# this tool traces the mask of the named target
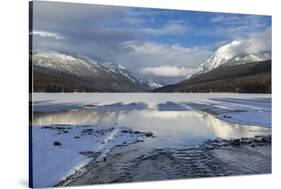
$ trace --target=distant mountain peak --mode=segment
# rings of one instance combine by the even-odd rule
[[[226,54],[220,54],[219,51],[220,53],[219,49],[216,53],[208,58],[205,63],[199,65],[199,67],[192,73],[186,78],[188,78],[192,77],[196,75],[208,72],[212,70],[221,66],[229,66],[243,64],[268,60],[272,59],[271,58],[271,52],[264,52],[249,54],[236,55],[232,55],[228,54],[229,55],[223,56]]]
[[[111,63],[104,63],[103,66],[104,66],[110,70],[110,71],[118,73],[124,76],[131,81],[135,83],[139,83],[139,82],[131,73],[126,67],[120,64],[116,64],[109,62]]]
[[[153,79],[149,79],[147,80],[142,81],[143,85],[147,86],[149,89],[154,89],[159,88],[165,86],[158,81]]]

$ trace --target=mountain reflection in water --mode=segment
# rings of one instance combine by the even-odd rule
[[[271,134],[271,129],[255,126],[251,126],[231,123],[223,121],[208,113],[197,111],[160,111],[151,109],[128,111],[118,111],[114,112],[106,111],[101,112],[99,111],[93,111],[81,108],[76,110],[61,112],[55,112],[35,113],[33,119],[33,125],[37,126],[44,125],[58,124],[79,125],[96,125],[108,127],[127,127],[136,130],[153,132],[157,137],[149,142],[152,145],[159,147],[174,147],[179,145],[196,144],[203,142],[205,140],[219,137],[224,139],[246,137],[252,137],[256,135]]]

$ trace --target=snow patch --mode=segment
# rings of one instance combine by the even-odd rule
[[[71,175],[79,171],[83,173],[82,167],[89,163],[91,161],[104,161],[108,152],[116,146],[129,144],[137,142],[139,137],[145,137],[145,133],[131,130],[131,129],[119,127],[120,128],[108,128],[97,126],[83,126],[61,125],[50,125],[46,126],[32,126],[32,143],[33,141],[32,149],[33,155],[32,159],[33,165],[33,187],[49,187],[57,184]],[[86,156],[90,153],[93,156]]]

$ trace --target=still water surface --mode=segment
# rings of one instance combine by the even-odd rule
[[[33,124],[38,126],[56,124],[67,124],[76,126],[83,125],[97,125],[107,127],[126,127],[131,128],[134,130],[143,131],[147,132],[150,131],[157,137],[150,139],[145,139],[150,141],[148,142],[144,142],[152,148],[178,148],[179,146],[199,144],[208,139],[221,138],[225,139],[245,137],[252,137],[256,135],[264,135],[271,134],[271,129],[255,126],[251,126],[231,123],[218,119],[213,115],[199,111],[162,111],[151,109],[127,111],[117,111],[113,112],[109,111],[94,111],[83,108],[72,110],[73,111],[35,113],[33,119]]]

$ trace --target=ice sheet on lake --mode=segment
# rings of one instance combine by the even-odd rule
[[[266,127],[271,127],[271,112],[265,111],[246,111],[244,112],[234,112],[224,113],[217,115],[218,118],[235,123],[245,124],[250,125],[256,125]]]
[[[209,103],[192,103],[189,105],[195,109],[197,109],[205,111],[210,112],[216,115],[216,117],[225,121],[242,124],[249,125],[253,125],[267,127],[271,127],[272,122],[271,113],[272,115],[271,106],[271,98],[260,98],[246,99],[224,98],[215,98],[213,99],[209,99],[213,102]]]
[[[139,110],[143,110],[148,108],[146,104],[144,103],[131,103],[125,104],[121,102],[117,103],[106,105],[97,106],[90,108],[89,107],[87,108],[93,111],[100,111],[104,112],[106,111],[110,112],[121,111],[128,111]]]
[[[165,103],[161,103],[157,105],[157,109],[160,111],[185,111],[192,110],[192,108],[186,104],[182,103],[167,102]]]
[[[77,104],[71,103],[59,103],[55,104],[51,102],[40,102],[36,103],[36,102],[32,104],[32,107],[34,112],[58,112],[71,110],[76,109],[81,107],[83,105],[76,103]]]
[[[254,125],[270,127],[271,125],[271,94],[248,94],[226,93],[148,93],[69,93],[60,94],[44,93],[34,93],[33,96],[35,111],[37,111],[41,104],[35,102],[43,102],[48,111],[56,111],[56,109],[72,109],[77,107],[72,107],[71,105],[90,108],[93,111],[125,111],[149,109],[157,109],[160,111],[204,111],[216,114],[218,118],[233,122],[246,124],[247,125]],[[58,104],[58,107],[54,107],[54,104]],[[48,102],[49,100],[50,106],[48,107]],[[234,116],[226,116],[232,114]],[[64,104],[66,106],[60,106]],[[225,117],[229,117],[226,120]]]

